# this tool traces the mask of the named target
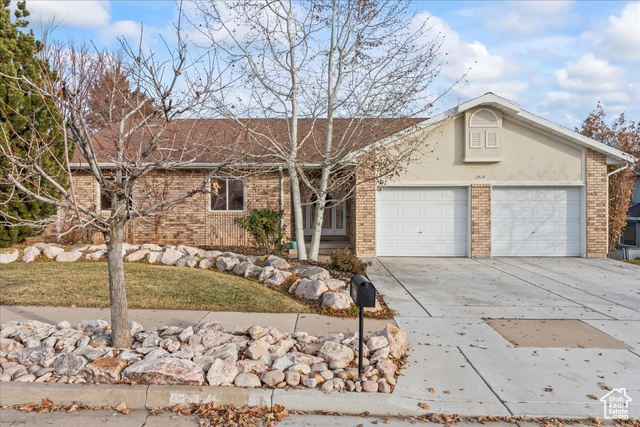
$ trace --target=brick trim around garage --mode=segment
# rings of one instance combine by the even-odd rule
[[[607,175],[606,155],[587,149],[586,152],[586,250],[588,258],[606,258],[607,254]]]
[[[487,258],[491,256],[491,200],[492,186],[489,184],[471,184],[471,256],[474,258]]]

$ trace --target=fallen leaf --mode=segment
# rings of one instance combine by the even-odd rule
[[[601,389],[609,391],[613,390],[611,389],[613,388],[607,385],[607,384],[603,382],[599,382],[598,385]]]
[[[426,403],[419,403],[418,405],[422,408],[426,410],[429,410],[431,406]]]
[[[427,390],[431,393],[435,393],[436,389],[435,391],[435,388],[431,387]]]
[[[592,394],[589,394],[585,396],[592,400],[598,400],[597,396],[596,396]]]
[[[552,392],[553,391],[553,387],[549,386],[545,388],[544,391],[548,392]]]
[[[450,390],[444,390],[443,393],[446,394],[451,394]]]

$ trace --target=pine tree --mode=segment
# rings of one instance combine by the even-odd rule
[[[37,164],[54,176],[62,176],[61,162],[56,161],[64,154],[64,146],[62,136],[62,121],[51,98],[45,98],[24,80],[19,79],[24,78],[37,85],[41,83],[44,76],[55,77],[46,63],[36,56],[43,50],[43,44],[35,39],[33,32],[25,30],[29,22],[24,19],[29,15],[24,1],[18,2],[14,21],[11,20],[10,0],[2,0],[4,6],[0,10],[0,144],[30,164]],[[8,224],[35,224],[50,217],[57,212],[55,206],[38,201],[16,191],[15,187],[3,179],[10,167],[16,167],[0,157],[0,232],[0,247],[9,246],[28,237],[40,234],[44,229],[27,226],[12,226]],[[29,185],[48,185],[41,182]]]

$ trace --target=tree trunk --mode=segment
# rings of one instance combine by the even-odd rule
[[[306,260],[307,256],[304,235],[302,205],[298,175],[295,167],[288,168],[290,176],[292,195],[292,199],[294,215],[294,220],[295,238],[297,245],[298,260]]]
[[[128,317],[128,312],[124,273],[123,254],[122,250],[124,234],[124,222],[116,222],[112,226],[107,239],[107,255],[109,278],[110,308],[111,312],[112,342],[112,346],[116,348],[129,348],[132,344],[132,339]]]
[[[321,237],[327,196],[328,183],[328,179],[330,172],[330,165],[325,165],[322,170],[318,191],[320,196],[315,208],[314,222],[313,227],[313,232],[309,254],[309,259],[316,261],[318,260]]]

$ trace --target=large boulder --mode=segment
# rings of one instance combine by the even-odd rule
[[[199,259],[194,256],[184,256],[177,261],[175,265],[178,267],[183,267],[194,268],[197,264]]]
[[[289,269],[291,266],[283,259],[274,255],[270,255],[267,259],[263,264],[264,267],[273,267],[279,269]]]
[[[95,261],[100,259],[104,257],[106,253],[106,251],[99,250],[99,251],[94,252],[86,254],[84,258],[89,259]]]
[[[36,247],[34,246],[30,246],[26,248],[25,247],[23,254],[22,261],[26,263],[34,261],[36,257],[40,255],[41,251]]]
[[[158,263],[156,262],[161,262],[162,258],[164,254],[161,252],[149,252],[147,256],[147,261],[151,264]]]
[[[381,336],[387,339],[390,353],[391,356],[395,358],[401,358],[406,354],[408,347],[408,338],[406,333],[402,330],[391,324],[387,324],[385,328],[381,331],[374,332],[371,337]]]
[[[168,248],[163,254],[161,260],[162,263],[166,265],[175,265],[178,260],[184,256],[184,254],[183,253],[179,251],[174,249]]]
[[[132,262],[136,262],[146,258],[150,251],[149,249],[141,249],[139,250],[134,252],[126,256],[125,261]]]
[[[18,259],[19,253],[17,250],[14,250],[11,252],[0,253],[0,264],[6,264],[14,262]]]
[[[178,245],[177,249],[186,255],[199,257],[200,255],[201,257],[204,251],[198,248],[182,245]]]
[[[205,251],[201,252],[200,257],[205,258],[216,258],[222,255],[222,252],[215,250],[208,250],[210,251]]]
[[[164,357],[151,360],[144,359],[131,365],[122,372],[122,379],[126,381],[145,384],[188,385],[202,385],[204,381],[204,372],[201,367],[189,360],[169,357]]]
[[[325,269],[321,267],[314,266],[309,268],[305,271],[300,274],[300,277],[305,278],[311,280],[327,280],[331,278],[330,273]]]
[[[215,359],[212,364],[207,374],[207,380],[210,386],[219,386],[223,384],[232,384],[239,372],[234,360]]]
[[[333,309],[347,309],[351,307],[352,300],[349,291],[338,291],[336,292],[327,292],[323,294],[322,304],[327,307]]]
[[[322,346],[319,352],[318,351],[318,356],[328,362],[341,361],[346,363],[350,363],[355,357],[354,353],[352,349],[344,345],[337,342],[331,341],[326,341]]]
[[[277,270],[268,278],[264,282],[265,285],[274,286],[278,286],[282,284],[288,277],[292,275],[293,274],[287,271]]]
[[[245,261],[241,262],[239,262],[233,269],[233,273],[240,276],[244,276],[245,273],[248,268],[253,265],[252,263]]]
[[[89,380],[95,383],[103,383],[112,384],[117,383],[120,379],[121,372],[127,367],[127,362],[119,357],[104,356],[87,365],[85,368]]]
[[[252,265],[248,266],[244,273],[244,278],[258,277],[261,275],[264,269],[263,268],[256,265],[250,264]]]
[[[229,257],[221,256],[217,258],[216,259],[216,266],[217,270],[222,271],[228,271],[233,270],[234,267],[238,264],[239,264],[239,260],[238,259],[234,257]]]
[[[347,286],[347,285],[343,280],[335,279],[327,279],[329,280],[325,280],[325,282],[330,291],[335,292],[335,291],[344,290]]]
[[[35,364],[42,366],[50,366],[55,356],[54,348],[41,346],[41,347],[22,348],[14,351],[13,353],[21,365],[29,366]]]
[[[302,279],[297,285],[294,292],[297,297],[301,297],[306,299],[315,300],[319,299],[321,295],[322,295],[329,290],[327,286],[324,281],[320,280],[316,280]]]
[[[73,262],[77,261],[81,256],[82,258],[83,253],[79,251],[73,251],[71,252],[62,252],[58,254],[54,259],[58,262]]]
[[[206,258],[201,260],[198,266],[202,269],[210,269],[214,267],[215,265],[215,261],[209,258]]]
[[[139,248],[143,249],[147,249],[151,251],[161,252],[164,249],[160,246],[155,244],[144,244]]]
[[[53,246],[49,246],[43,249],[43,251],[44,255],[49,259],[53,259],[57,257],[59,254],[64,252],[64,249],[59,247]]]

